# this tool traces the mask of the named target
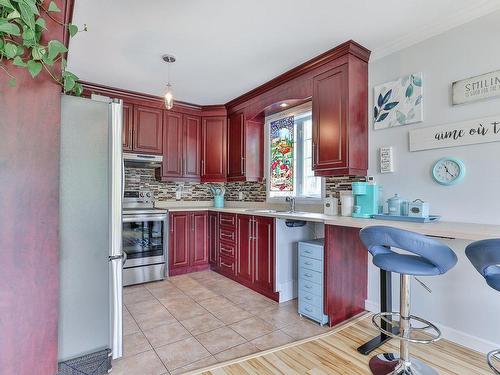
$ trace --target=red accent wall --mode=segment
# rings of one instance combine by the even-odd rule
[[[60,88],[44,71],[34,80],[23,70],[7,66],[17,79],[17,86],[13,88],[8,87],[8,76],[0,70],[0,295],[0,373],[22,375],[53,375],[57,370],[57,335],[59,271],[58,256],[59,172]],[[63,40],[63,29],[45,16],[50,31],[48,37]],[[54,17],[68,18],[66,1],[56,0],[57,5],[64,11]]]

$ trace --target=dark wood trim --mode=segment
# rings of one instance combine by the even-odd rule
[[[353,40],[349,40],[330,50],[325,52],[302,64],[284,73],[238,97],[226,103],[226,108],[230,108],[254,98],[291,80],[311,71],[340,57],[347,54],[351,54],[366,62],[368,62],[370,55],[370,51]]]
[[[174,276],[196,272],[207,270],[211,267],[210,266],[207,262],[207,264],[192,266],[185,267],[181,268],[177,268],[169,270],[169,277]]]
[[[73,17],[75,0],[65,0],[66,5],[64,9],[63,19],[64,24],[68,24],[72,22]],[[63,43],[66,47],[67,49],[69,46],[70,36],[69,31],[67,27],[63,27]],[[64,57],[67,58],[67,52]]]

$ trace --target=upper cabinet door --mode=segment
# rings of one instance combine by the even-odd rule
[[[136,105],[134,108],[134,126],[133,149],[138,152],[156,154],[162,154],[162,110],[160,109],[147,107]]]
[[[348,66],[345,64],[317,76],[313,80],[313,111],[312,115],[313,127],[313,170],[318,171],[346,167],[348,162],[347,157],[347,94],[348,96],[347,84]]]
[[[201,141],[201,121],[200,117],[187,115],[183,115],[184,131],[184,150],[183,154],[184,160],[183,176],[186,178],[200,179]]]
[[[264,120],[260,121],[256,120],[248,120],[245,125],[245,157],[243,165],[244,169],[243,173],[246,181],[262,181],[263,177],[264,146]]]
[[[244,180],[245,150],[245,132],[244,113],[237,113],[229,116],[228,131],[228,167],[227,174],[228,180]]]
[[[164,118],[163,141],[163,154],[162,177],[182,177],[183,145],[183,134],[182,115],[174,112],[164,111]]]
[[[203,117],[202,122],[202,147],[201,170],[201,178],[202,182],[221,182],[226,180],[227,146],[226,136],[227,138],[226,120],[226,116],[219,116],[215,117]]]
[[[122,146],[124,151],[132,151],[133,147],[132,135],[133,133],[133,105],[128,103],[123,102],[123,121],[122,142]]]

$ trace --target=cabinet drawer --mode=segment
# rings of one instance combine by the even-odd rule
[[[299,300],[300,300],[305,303],[308,304],[319,307],[323,307],[323,300],[322,296],[316,295],[302,290],[299,294]]]
[[[235,252],[235,245],[224,242],[220,242],[219,245],[219,250],[220,254],[226,257],[234,258]]]
[[[229,242],[234,244],[236,235],[235,236],[235,231],[231,229],[227,229],[222,227],[220,227],[219,232],[219,240]]]
[[[318,284],[313,282],[301,279],[299,279],[299,284],[300,294],[303,290],[305,292],[314,294],[321,297],[323,296],[323,288],[322,284]]]
[[[219,268],[220,272],[232,275],[236,274],[235,273],[235,263],[234,258],[228,257],[221,255],[219,257]]]
[[[317,246],[312,246],[304,243],[300,243],[299,246],[299,255],[302,257],[306,257],[315,259],[319,260],[323,260],[324,256],[324,254],[323,247]]]
[[[220,213],[219,216],[219,224],[222,226],[231,227],[229,228],[234,228],[236,223],[236,216],[235,214],[227,213]]]
[[[299,313],[310,317],[315,319],[316,320],[321,320],[323,315],[323,310],[321,306],[315,306],[307,303],[303,300],[299,300]]]
[[[302,269],[306,269],[318,272],[323,273],[323,261],[311,258],[300,256],[299,259],[299,268]]]
[[[301,279],[313,282],[322,285],[323,281],[323,275],[322,273],[306,269],[299,269],[299,279]]]

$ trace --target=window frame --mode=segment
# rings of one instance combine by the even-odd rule
[[[270,172],[269,168],[270,154],[270,138],[269,134],[270,128],[270,123],[278,119],[285,117],[302,113],[306,111],[312,111],[312,101],[307,102],[297,106],[289,108],[269,116],[265,117],[264,132],[265,136],[264,143],[264,148],[265,152],[264,159],[266,186],[266,202],[273,203],[284,203],[286,197],[270,197]],[[320,197],[295,196],[296,203],[305,204],[320,204],[325,196],[325,178],[318,176],[317,177],[321,179],[321,188]],[[303,169],[303,160],[297,160],[296,166],[296,170]],[[296,177],[295,182],[295,189],[297,189],[299,183]],[[301,171],[301,177],[303,177],[303,171]],[[295,151],[297,155],[297,150],[295,150]]]

